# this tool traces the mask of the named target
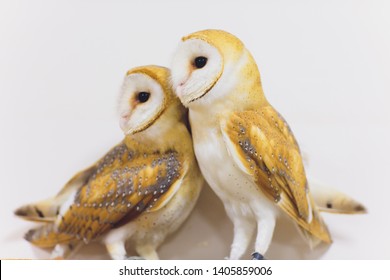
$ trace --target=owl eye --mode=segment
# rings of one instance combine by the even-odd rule
[[[196,57],[194,61],[194,63],[195,67],[199,69],[204,67],[207,63],[207,59],[208,60],[206,57],[200,56],[198,57]]]
[[[150,93],[148,92],[139,92],[137,98],[139,102],[143,103],[147,102],[150,96]]]

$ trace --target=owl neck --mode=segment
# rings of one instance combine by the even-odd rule
[[[128,147],[136,145],[138,150],[144,150],[149,152],[152,150],[158,150],[162,151],[170,149],[173,147],[177,146],[177,142],[179,142],[183,139],[187,137],[188,131],[181,118],[181,112],[171,106],[164,111],[161,115],[153,124],[143,131],[140,132],[133,135],[127,135],[125,138],[125,142]]]

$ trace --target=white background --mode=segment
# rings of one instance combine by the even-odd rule
[[[345,216],[323,214],[335,241],[330,247],[322,246],[311,252],[288,220],[280,220],[267,257],[273,259],[390,259],[390,222],[388,200],[390,193],[389,175],[390,171],[390,6],[388,1],[199,1],[34,1],[0,0],[0,188],[1,192],[0,231],[0,258],[48,258],[49,252],[35,248],[23,240],[23,235],[32,225],[13,216],[13,210],[23,204],[54,195],[75,172],[91,164],[122,139],[115,111],[118,92],[125,72],[135,66],[149,64],[169,65],[171,56],[182,36],[201,29],[212,28],[224,29],[240,37],[256,59],[262,74],[264,90],[269,100],[286,118],[309,159],[307,170],[308,175],[349,194],[365,204],[369,211],[367,215]],[[178,232],[169,238],[159,251],[162,259],[220,259],[228,255],[232,234],[232,227],[219,201],[206,187],[197,206],[190,218]],[[74,258],[108,259],[104,246],[96,244],[85,247]]]

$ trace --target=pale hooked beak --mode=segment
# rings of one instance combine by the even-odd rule
[[[184,83],[180,83],[176,88],[175,93],[176,91],[176,94],[180,99],[183,93],[183,91]]]
[[[127,133],[128,129],[128,122],[130,118],[131,113],[125,113],[121,115],[120,118],[119,124],[121,128],[124,133]]]
[[[184,88],[187,81],[187,77],[185,80],[181,81],[178,85],[175,90],[177,96],[181,99],[183,94]]]

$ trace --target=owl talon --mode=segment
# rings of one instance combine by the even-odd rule
[[[251,258],[252,256],[251,260],[265,260],[264,256],[261,254],[257,252],[253,252],[255,253],[252,253]]]
[[[130,256],[125,259],[127,260],[145,260],[145,258],[138,256]]]

